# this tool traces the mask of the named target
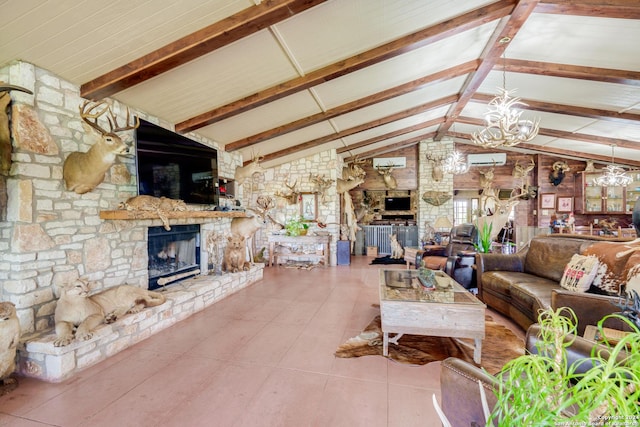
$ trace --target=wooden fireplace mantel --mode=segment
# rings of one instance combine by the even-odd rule
[[[227,218],[248,217],[247,213],[243,211],[177,211],[165,213],[168,219],[169,219],[218,218]],[[100,218],[104,220],[133,220],[158,219],[159,217],[156,212],[148,211],[107,210],[100,211]]]

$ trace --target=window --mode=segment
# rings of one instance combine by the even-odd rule
[[[479,202],[479,198],[455,198],[454,201],[454,225],[457,225],[465,223],[469,223],[473,221],[473,213],[477,211]]]

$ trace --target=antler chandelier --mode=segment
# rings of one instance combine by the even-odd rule
[[[454,150],[443,162],[442,168],[444,173],[451,173],[455,175],[463,174],[469,171],[469,166],[465,158],[458,152]]]
[[[486,127],[479,132],[472,133],[472,141],[476,144],[484,147],[493,148],[504,146],[513,146],[520,143],[530,141],[537,136],[539,129],[539,117],[534,120],[522,119],[522,111],[517,108],[528,105],[520,101],[520,98],[510,96],[515,90],[510,91],[506,89],[506,63],[503,67],[503,88],[498,88],[499,94],[488,103],[489,110],[485,115]],[[500,44],[510,42],[510,38],[506,37],[500,40]]]
[[[594,185],[601,186],[609,186],[607,187],[619,186],[626,187],[632,180],[631,176],[626,175],[625,170],[621,167],[614,165],[614,150],[616,146],[615,144],[611,144],[612,152],[612,159],[610,164],[603,168],[604,171],[606,171],[603,175],[599,176],[593,180]]]

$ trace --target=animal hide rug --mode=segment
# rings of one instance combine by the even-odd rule
[[[473,355],[474,341],[470,339],[459,339],[444,337],[423,336],[404,334],[397,345],[389,343],[389,358],[402,363],[408,364],[423,365],[431,362],[443,360],[449,357],[456,357],[473,363]],[[506,327],[495,322],[490,316],[486,316],[485,332],[486,336],[482,344],[481,366],[493,375],[499,372],[506,362],[524,354],[524,342]],[[382,356],[383,339],[379,314],[370,323],[361,334],[348,340],[336,349],[335,357],[346,358],[374,355]]]

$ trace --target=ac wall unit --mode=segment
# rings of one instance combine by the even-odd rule
[[[470,166],[494,166],[492,165],[501,166],[506,163],[506,153],[484,153],[480,154],[467,154],[467,161]]]
[[[382,168],[388,167],[397,168],[395,169],[402,168],[406,168],[406,157],[388,157],[386,158],[373,158],[373,168],[384,167]]]

